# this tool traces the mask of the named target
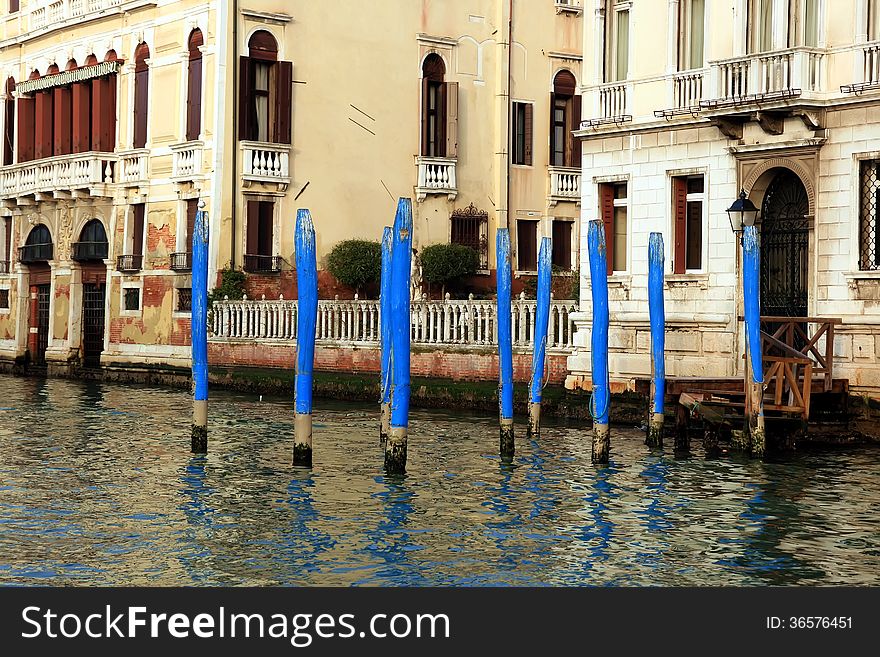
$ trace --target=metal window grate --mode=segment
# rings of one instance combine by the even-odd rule
[[[869,160],[861,162],[860,193],[860,261],[859,265],[861,270],[880,270],[880,220],[877,215],[880,210],[880,160]]]
[[[451,216],[451,243],[472,247],[479,254],[480,269],[488,269],[488,212],[477,209],[472,203],[468,208],[455,210]]]
[[[136,311],[140,310],[140,288],[133,288],[124,288],[124,306],[126,311]]]
[[[9,309],[9,289],[0,289],[0,309]]]
[[[177,312],[191,312],[192,308],[192,288],[178,288],[177,301]]]

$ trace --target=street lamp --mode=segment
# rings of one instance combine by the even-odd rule
[[[744,190],[742,188],[738,198],[727,210],[728,215],[732,231],[736,234],[740,234],[745,226],[754,226],[759,211],[747,197]]]

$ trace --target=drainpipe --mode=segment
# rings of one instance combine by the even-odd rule
[[[506,226],[510,231],[511,227],[510,213],[511,211],[511,165],[512,159],[510,153],[510,148],[512,129],[512,87],[513,83],[512,68],[513,30],[513,6],[514,0],[509,0],[508,40],[507,85],[507,128],[505,138],[505,144],[503,150],[505,154],[506,164]]]
[[[239,13],[239,0],[233,0],[232,5],[233,16],[232,21],[232,76],[233,82],[232,105],[232,118],[233,150],[231,171],[232,179],[231,228],[231,238],[230,251],[231,267],[235,270],[236,255],[237,204],[238,196],[238,168],[237,155],[239,151],[238,117],[239,107],[239,63],[238,35]]]
[[[211,190],[211,209],[209,217],[210,233],[213,237],[209,240],[208,275],[207,283],[209,290],[215,286],[219,264],[219,253],[221,217],[223,210],[223,166],[225,150],[225,112],[221,109],[215,112],[213,141],[214,163]],[[217,38],[215,58],[216,64],[216,85],[215,103],[225,103],[226,95],[225,91],[227,63],[226,59],[227,47],[226,31],[228,27],[228,10],[226,2],[219,2],[217,10]],[[235,205],[233,196],[232,214],[233,212],[233,244],[234,246],[234,221]],[[235,189],[235,173],[233,173],[233,189]],[[232,258],[234,263],[234,250]]]

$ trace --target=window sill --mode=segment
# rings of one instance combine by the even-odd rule
[[[584,9],[581,6],[564,3],[558,3],[558,1],[555,5],[557,15],[565,13],[575,15],[580,15]]]
[[[880,270],[866,270],[868,271],[845,272],[844,277],[849,280],[857,280],[861,279],[866,280],[880,280]]]
[[[686,273],[684,274],[678,274],[666,275],[664,280],[666,288],[677,288],[696,287],[704,290],[708,289],[709,275],[705,273]]]
[[[142,317],[142,310],[132,311],[134,310],[121,310],[120,313],[120,317]]]

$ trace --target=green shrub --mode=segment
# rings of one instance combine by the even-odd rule
[[[225,296],[230,300],[239,300],[243,298],[245,291],[245,285],[246,275],[241,271],[237,271],[227,267],[220,272],[221,276],[221,283],[210,292],[208,296],[208,304],[210,308],[215,301],[223,301]]]
[[[327,268],[336,280],[342,284],[355,289],[356,293],[360,294],[360,288],[371,283],[378,283],[381,275],[381,245],[378,241],[358,240],[345,240],[336,244],[328,256]]]
[[[422,279],[431,284],[440,284],[444,295],[446,286],[468,276],[475,274],[479,265],[479,255],[473,248],[462,245],[449,243],[451,244],[435,244],[422,248],[421,257]]]

